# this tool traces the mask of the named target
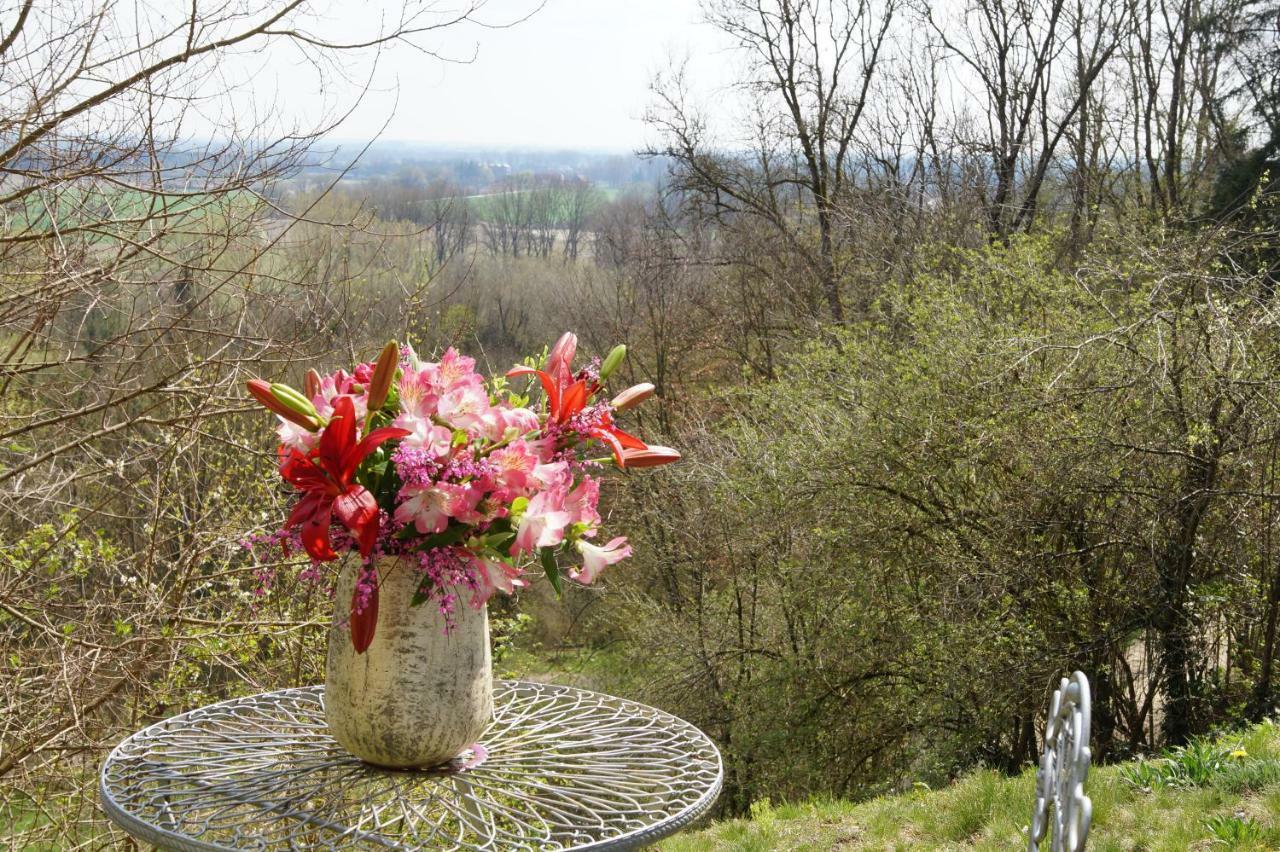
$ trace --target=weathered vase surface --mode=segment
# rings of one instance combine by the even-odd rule
[[[444,619],[434,602],[409,606],[420,579],[409,561],[386,558],[377,563],[380,581],[378,617],[373,641],[363,655],[355,652],[348,627],[350,602],[360,563],[352,558],[343,566],[336,591],[335,614],[329,633],[325,697],[326,718],[332,735],[345,749],[368,763],[393,768],[430,767],[453,758],[479,739],[493,717],[492,669],[487,609],[475,610],[460,601],[454,612],[454,627],[446,636]]]

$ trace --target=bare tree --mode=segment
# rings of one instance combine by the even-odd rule
[[[985,137],[968,142],[991,154],[992,185],[986,203],[989,232],[998,239],[1029,225],[1035,214],[1040,193],[1062,141],[1086,108],[1092,87],[1119,44],[1125,9],[1115,2],[1070,5],[1064,0],[969,0],[954,18],[941,18],[930,4],[921,5],[921,12],[941,45],[969,72],[982,96],[987,125]],[[1060,90],[1054,74],[1073,48],[1073,73],[1066,76],[1068,85]]]
[[[308,671],[301,629],[315,623],[313,607],[251,606],[254,569],[231,543],[280,498],[247,472],[268,437],[258,416],[247,429],[237,387],[247,373],[273,375],[307,357],[385,339],[385,322],[368,323],[383,307],[350,283],[364,273],[384,241],[360,205],[323,215],[324,194],[300,193],[290,178],[325,163],[316,141],[343,116],[333,110],[309,124],[282,122],[279,111],[236,86],[244,58],[286,51],[316,73],[318,87],[350,88],[353,72],[393,45],[438,57],[436,39],[478,18],[482,3],[464,3],[452,11],[413,1],[361,19],[369,27],[336,35],[323,7],[301,0],[145,5],[21,1],[0,11],[0,528],[0,824],[31,828],[11,842],[61,846],[93,838],[92,768],[123,727],[241,683],[255,686]],[[325,237],[334,224],[364,232],[364,243]],[[330,185],[350,162],[346,153],[323,180]],[[192,142],[203,122],[215,127],[211,141]]]
[[[470,241],[472,224],[469,210],[461,188],[452,182],[437,180],[428,186],[422,204],[426,224],[431,234],[434,250],[434,261],[436,268],[440,268],[450,259],[460,253],[465,252]]]
[[[523,253],[529,254],[533,251],[529,244],[533,213],[533,177],[526,173],[505,178],[497,192],[484,197],[484,226],[485,240],[491,254],[518,257]]]
[[[1219,152],[1218,131],[1237,118],[1226,113],[1241,107],[1223,97],[1235,85],[1229,76],[1228,51],[1221,50],[1222,26],[1232,19],[1238,4],[1232,0],[1130,0],[1130,25],[1126,31],[1126,56],[1128,67],[1133,154],[1145,172],[1134,187],[1139,201],[1165,218],[1183,218],[1188,212],[1187,202],[1201,194],[1211,180]]]
[[[535,176],[530,182],[526,207],[527,212],[526,237],[528,254],[545,258],[550,256],[558,239],[561,222],[561,209],[562,193],[559,176],[543,177]]]
[[[600,193],[589,180],[579,179],[571,182],[563,192],[560,206],[563,220],[564,238],[564,256],[566,261],[574,261],[578,259],[584,232],[591,216],[600,205]]]
[[[706,124],[689,103],[682,68],[654,85],[658,101],[648,119],[663,135],[663,145],[649,153],[669,156],[674,164],[673,189],[698,198],[708,214],[725,222],[744,217],[764,222],[807,261],[831,320],[844,321],[835,206],[849,179],[856,136],[877,74],[896,7],[895,0],[880,4],[851,0],[716,0],[705,5],[706,19],[732,38],[751,66],[744,88],[754,100],[755,116],[749,152],[715,146]],[[816,224],[817,244],[812,246],[807,234]]]

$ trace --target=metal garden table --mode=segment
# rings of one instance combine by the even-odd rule
[[[100,794],[107,816],[135,838],[169,849],[194,850],[325,848],[535,850],[631,849],[674,833],[707,812],[720,790],[723,770],[718,750],[701,731],[677,717],[639,703],[570,687],[517,681],[495,683],[495,719],[480,743],[444,767],[431,770],[386,770],[368,766],[341,749],[326,731],[322,687],[291,689],[222,702],[175,716],[132,735],[113,750],[101,769]]]

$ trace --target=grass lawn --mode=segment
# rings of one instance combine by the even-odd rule
[[[1108,850],[1280,850],[1280,726],[1267,722],[1242,732],[1198,743],[1160,758],[1092,769],[1085,789],[1093,803],[1093,827],[1086,847],[1093,852]],[[1034,769],[1012,778],[982,769],[941,790],[926,789],[854,803],[835,801],[755,807],[751,819],[725,821],[662,843],[663,852],[691,852],[695,850],[791,850],[872,849],[1007,850],[1025,848],[1033,797]]]

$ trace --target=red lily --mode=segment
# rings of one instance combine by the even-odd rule
[[[302,525],[301,542],[314,561],[327,561],[337,558],[329,539],[330,518],[334,516],[355,535],[362,556],[371,555],[378,531],[378,507],[373,495],[353,481],[358,464],[383,442],[411,434],[406,430],[389,427],[374,430],[357,442],[354,406],[351,397],[344,395],[335,400],[333,414],[321,435],[317,448],[305,455],[294,447],[282,452],[280,471],[282,477],[304,493],[286,521],[285,529]]]
[[[549,414],[552,422],[563,423],[580,413],[598,388],[595,384],[589,387],[584,379],[573,380],[571,362],[576,353],[577,339],[571,332],[566,332],[557,342],[548,355],[545,371],[519,365],[506,373],[508,377],[535,375],[539,378],[548,400]],[[607,409],[603,414],[599,425],[590,431],[591,436],[609,445],[619,466],[625,467],[624,450],[644,450],[648,447],[642,440],[616,427]]]
[[[562,423],[582,411],[590,395],[590,390],[583,380],[573,381],[571,362],[576,353],[577,339],[573,333],[565,332],[553,347],[548,356],[544,371],[522,366],[513,367],[506,375],[510,377],[533,374],[539,378],[548,400],[549,412],[553,421]]]
[[[609,445],[619,467],[626,467],[628,462],[628,452],[642,452],[648,450],[649,446],[639,438],[620,429],[613,424],[612,415],[606,410],[602,415],[600,425],[591,430],[591,436]]]
[[[301,541],[313,561],[327,561],[337,558],[330,541],[329,530],[333,515],[353,533],[362,556],[367,558],[371,555],[379,529],[378,505],[369,490],[353,481],[358,464],[384,441],[409,435],[410,431],[392,427],[378,428],[356,442],[356,418],[352,398],[344,394],[334,401],[333,412],[316,449],[305,455],[295,448],[282,453],[280,471],[283,478],[304,492],[285,524],[285,529],[302,525]],[[371,599],[359,613],[352,609],[352,640],[357,653],[363,653],[372,640],[377,617],[377,588],[375,584]]]

